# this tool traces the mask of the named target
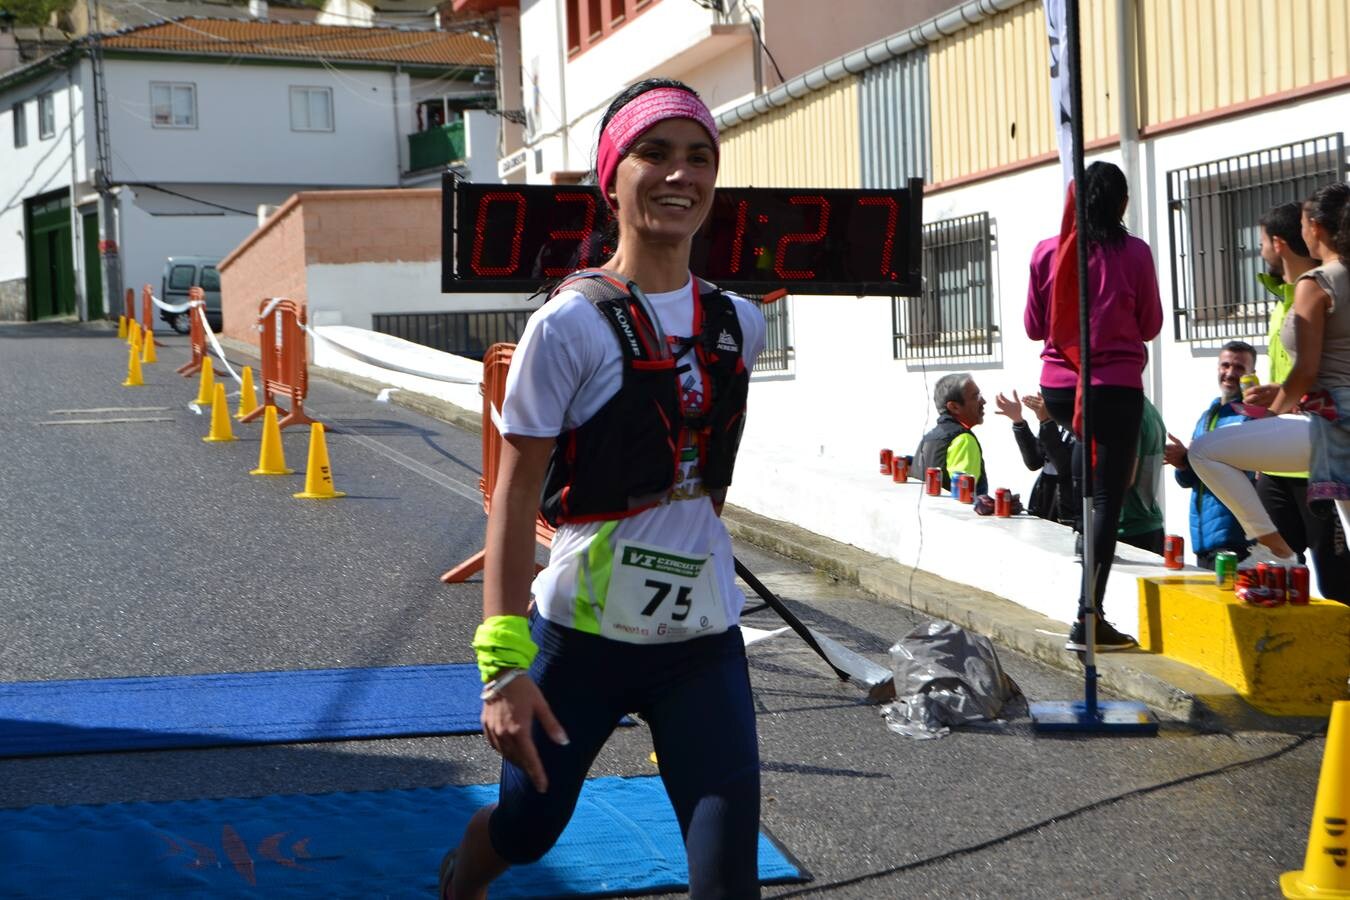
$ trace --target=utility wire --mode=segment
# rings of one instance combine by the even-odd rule
[[[911,862],[864,874],[795,890],[774,896],[781,898],[802,896],[851,886],[922,868],[934,864],[994,847],[1050,826],[1066,822],[1092,811],[1110,806],[1131,798],[1147,795],[1228,772],[1275,760],[1296,750],[1311,740],[1324,734],[1327,729],[1323,728],[1302,735],[1287,745],[1262,756],[1239,761],[1153,785],[1131,790],[1098,800],[975,844],[955,849]]]

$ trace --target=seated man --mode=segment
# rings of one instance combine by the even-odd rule
[[[916,473],[921,480],[928,467],[942,469],[941,483],[944,489],[950,489],[952,473],[964,473],[974,477],[976,495],[988,493],[988,480],[983,463],[981,447],[971,429],[983,422],[985,402],[970,373],[953,373],[940,378],[935,388],[934,399],[939,415],[936,426],[923,437],[914,455]]]
[[[1125,495],[1118,527],[1118,540],[1159,555],[1163,555],[1165,538],[1163,513],[1157,501],[1158,489],[1161,483],[1161,472],[1165,457],[1166,428],[1159,412],[1149,400],[1145,397],[1139,435],[1138,451],[1133,475]]]
[[[1074,505],[1071,465],[1074,437],[1055,423],[1039,394],[1033,393],[1021,399],[1015,390],[1011,401],[1001,393],[996,396],[997,414],[1007,416],[1012,422],[1014,436],[1026,468],[1040,472],[1025,508],[1030,514],[1066,525],[1075,526],[1078,515]],[[1022,405],[1033,411],[1038,418],[1038,430],[1033,434],[1021,410]]]
[[[1224,551],[1234,552],[1240,562],[1248,556],[1251,543],[1236,518],[1222,502],[1209,491],[1187,464],[1187,447],[1171,434],[1165,451],[1166,461],[1176,468],[1175,477],[1178,484],[1195,492],[1190,508],[1190,533],[1198,567],[1214,570],[1217,553]],[[1243,398],[1239,379],[1255,370],[1256,350],[1243,341],[1231,341],[1221,349],[1218,359],[1218,379],[1221,393],[1200,417],[1194,429],[1193,439],[1215,429],[1242,423],[1246,418],[1235,406]]]

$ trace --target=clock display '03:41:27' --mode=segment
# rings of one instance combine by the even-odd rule
[[[729,290],[758,294],[783,286],[795,293],[914,296],[920,291],[921,182],[912,179],[908,188],[895,190],[719,188],[708,218],[691,247],[692,272]],[[611,213],[594,187],[469,184],[446,179],[443,290],[449,292],[532,291],[575,270],[601,264],[613,253]]]

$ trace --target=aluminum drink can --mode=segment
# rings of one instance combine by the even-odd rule
[[[966,474],[962,474],[958,476],[958,501],[962,503],[969,504],[973,502],[974,498],[974,489],[975,481],[973,476]]]
[[[1229,551],[1222,551],[1215,556],[1215,583],[1220,589],[1229,590],[1235,590],[1237,559],[1236,553]]]
[[[998,488],[995,493],[995,517],[1011,517],[1011,493],[1009,489],[1005,488]]]
[[[961,476],[965,473],[957,472],[951,472],[949,479],[949,495],[951,499],[959,499],[960,491],[960,484]]]
[[[1266,585],[1273,593],[1273,599],[1277,602],[1284,602],[1286,599],[1286,589],[1287,579],[1285,567],[1277,565],[1271,565],[1269,569],[1269,580]]]
[[[894,483],[902,483],[907,480],[908,472],[908,468],[903,457],[894,457],[891,461],[891,469],[892,479]]]
[[[931,496],[938,496],[941,492],[941,476],[942,470],[935,467],[930,467],[925,470],[925,483],[926,493]]]
[[[1260,377],[1254,374],[1248,374],[1240,377],[1240,389],[1244,392],[1249,389],[1260,385]]]
[[[1265,589],[1269,589],[1272,579],[1270,574],[1271,564],[1263,562],[1257,565],[1256,570],[1256,585],[1261,588]]]
[[[893,451],[890,449],[881,449],[879,455],[880,474],[892,474],[892,469]]]
[[[1292,605],[1308,605],[1310,598],[1310,574],[1308,568],[1300,565],[1289,567],[1288,588],[1288,602]]]
[[[1169,569],[1180,569],[1184,567],[1184,537],[1177,535],[1166,535],[1164,543],[1164,566]]]

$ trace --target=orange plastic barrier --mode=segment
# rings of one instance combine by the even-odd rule
[[[492,420],[492,408],[500,410],[504,399],[506,380],[515,345],[500,342],[489,347],[483,361],[483,380],[479,388],[483,399],[482,422],[482,476],[479,484],[482,494],[485,513],[490,513],[491,499],[498,476],[502,437]],[[481,550],[443,574],[440,580],[446,583],[460,583],[482,570],[485,563],[485,551]],[[541,546],[550,547],[555,529],[540,515],[536,519],[536,540]]]
[[[153,323],[155,318],[151,284],[144,284],[142,290],[142,317],[143,339],[154,342],[153,331]],[[156,347],[164,345],[156,343]]]
[[[303,413],[303,403],[307,393],[307,337],[304,329],[306,318],[304,309],[294,301],[265,299],[260,303],[258,325],[261,335],[260,341],[263,400],[253,411],[241,418],[240,422],[249,422],[263,415],[268,405],[277,405],[275,397],[284,396],[291,400],[291,408],[278,423],[281,429],[293,425],[308,425],[315,421]]]
[[[202,316],[197,310],[201,306],[194,306],[189,309],[190,342],[191,356],[189,362],[175,370],[186,377],[196,374],[201,370],[206,351],[206,341],[204,327],[202,321]],[[199,287],[189,288],[189,304],[204,304],[204,290]]]
[[[125,307],[125,316],[129,323],[136,320],[134,305],[134,289],[128,287],[125,291],[124,303]]]

